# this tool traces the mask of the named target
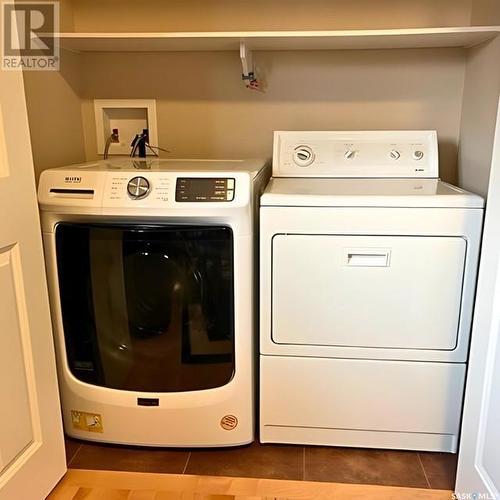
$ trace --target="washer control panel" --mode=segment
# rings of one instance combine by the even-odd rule
[[[140,199],[144,198],[149,194],[151,186],[147,178],[140,176],[136,176],[129,181],[127,185],[127,191],[129,195],[132,199]]]
[[[235,178],[213,178],[191,177],[183,177],[177,178],[176,185],[175,202],[218,202],[231,201],[234,199],[235,185]]]
[[[438,178],[439,174],[437,135],[435,131],[378,131],[328,132],[324,131],[312,132],[281,131],[274,134],[273,176],[280,177],[412,177]]]
[[[127,207],[171,207],[185,203],[207,203],[224,202],[233,204],[237,202],[236,187],[238,183],[241,192],[241,182],[238,182],[238,175],[230,177],[224,173],[219,177],[214,175],[206,176],[196,174],[185,176],[179,173],[161,172],[152,172],[137,174],[133,172],[109,172],[104,188],[103,199],[104,206]]]
[[[153,160],[141,163],[132,159],[119,159],[107,161],[89,162],[84,164],[46,170],[41,177],[39,185],[39,202],[41,207],[62,207],[70,213],[73,208],[84,208],[89,210],[80,213],[89,213],[94,210],[101,214],[120,215],[168,216],[175,214],[192,217],[192,215],[215,216],[226,214],[230,217],[236,216],[235,210],[248,209],[255,199],[257,184],[270,176],[270,166],[268,160]]]

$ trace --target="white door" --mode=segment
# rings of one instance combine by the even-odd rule
[[[463,421],[456,489],[457,498],[500,499],[500,106],[499,108],[495,144],[488,197],[475,312]]]
[[[52,336],[33,169],[22,74],[17,71],[0,71],[0,500],[39,500],[44,499],[66,470],[64,448]]]

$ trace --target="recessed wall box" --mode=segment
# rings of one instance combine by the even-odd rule
[[[142,133],[143,129],[148,129],[149,133],[149,142],[154,146],[158,146],[157,124],[156,113],[156,101],[153,99],[95,99],[94,104],[97,140],[97,154],[103,155],[107,138],[110,136],[114,128],[118,129],[120,141],[117,143],[110,143],[109,155],[129,155],[131,148],[130,144],[136,135]],[[147,154],[153,154],[148,149]]]

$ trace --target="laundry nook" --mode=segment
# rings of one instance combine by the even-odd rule
[[[4,0],[0,6],[0,447],[0,500],[323,499],[500,500],[500,63],[500,2],[496,0],[271,0],[163,0],[42,0],[35,2]]]

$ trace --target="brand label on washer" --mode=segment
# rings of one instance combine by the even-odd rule
[[[221,427],[225,430],[232,430],[237,427],[238,423],[238,419],[233,415],[226,415],[221,419],[220,423]]]
[[[102,416],[98,414],[91,413],[73,410],[71,410],[71,415],[72,425],[74,429],[85,431],[103,433],[103,425]]]
[[[64,181],[66,183],[81,183],[81,176],[65,176]]]

